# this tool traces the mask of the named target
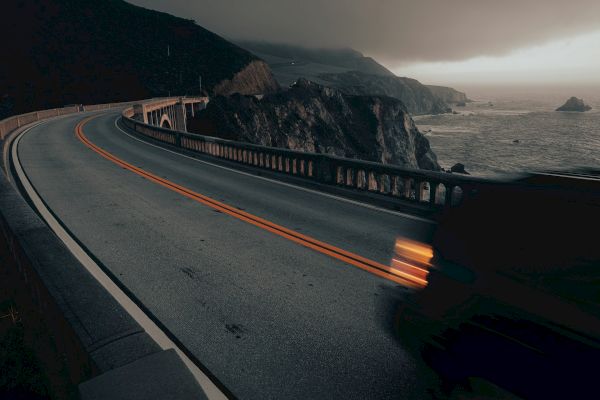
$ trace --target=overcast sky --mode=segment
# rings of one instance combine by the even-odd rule
[[[463,79],[474,69],[484,74],[477,79],[489,80],[501,73],[501,79],[517,80],[540,76],[534,72],[543,66],[545,79],[555,79],[552,71],[561,70],[563,80],[571,64],[560,54],[551,54],[563,49],[577,66],[586,62],[584,77],[579,73],[577,81],[594,80],[600,83],[600,42],[592,48],[584,48],[590,37],[600,38],[600,0],[296,0],[130,0],[135,4],[195,20],[199,24],[221,35],[234,39],[276,41],[315,47],[351,47],[375,58],[396,72],[415,75],[415,70],[428,80]],[[510,73],[509,68],[514,57],[521,67],[519,74]],[[561,60],[556,66],[547,65],[553,56]],[[444,75],[441,67],[450,68],[452,73]],[[568,48],[573,44],[578,49],[575,53]],[[539,63],[542,51],[545,63]]]

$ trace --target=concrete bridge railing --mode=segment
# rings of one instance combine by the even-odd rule
[[[196,111],[204,108],[209,101],[208,97],[170,97],[172,98],[155,99],[135,104],[133,108],[127,110],[127,116],[150,125],[181,131],[187,131],[187,127],[186,123],[188,113],[193,117]]]
[[[97,111],[115,108],[121,108],[135,103],[139,103],[139,101],[134,102],[111,103],[92,105],[86,105],[76,104],[63,107],[32,112],[13,116],[0,121],[0,140],[2,140],[13,131],[21,127],[29,124],[47,119],[80,112]]]
[[[234,162],[311,180],[323,184],[332,185],[380,195],[390,198],[408,201],[433,210],[445,207],[458,205],[462,198],[490,184],[488,180],[461,175],[407,168],[386,164],[339,157],[331,155],[299,151],[263,146],[172,130],[150,125],[132,118],[132,110],[126,110],[123,115],[124,124],[136,133],[152,140],[190,152],[204,154]]]

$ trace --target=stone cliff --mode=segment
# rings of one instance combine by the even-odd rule
[[[272,73],[268,65],[263,61],[255,60],[238,72],[230,79],[223,80],[214,87],[213,92],[216,95],[222,95],[226,96],[236,93],[244,94],[248,95],[272,93],[278,90],[279,86]]]
[[[319,75],[320,80],[327,86],[334,87],[347,94],[358,95],[367,95],[388,96],[401,100],[404,104],[409,112],[414,115],[429,114],[438,114],[450,111],[444,101],[434,96],[429,89],[418,81],[414,79],[402,77],[374,75],[362,73],[357,71],[352,71],[344,73],[332,73]]]
[[[329,154],[423,169],[436,170],[440,168],[426,138],[418,130],[402,102],[394,98],[377,96],[358,96],[345,94],[336,89],[322,86],[301,78],[288,90],[268,95],[259,100],[253,96],[233,95],[229,97],[217,97],[212,99],[207,108],[188,124],[188,129],[198,133],[269,146]]]

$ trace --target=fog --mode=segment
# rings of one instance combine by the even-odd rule
[[[458,81],[469,76],[483,59],[483,73],[476,79],[487,82],[491,76],[503,76],[503,69],[492,71],[485,63],[511,64],[510,58],[517,53],[570,40],[600,30],[600,0],[453,0],[318,0],[291,1],[287,0],[194,0],[132,0],[133,4],[171,13],[189,19],[193,19],[200,25],[232,40],[259,40],[303,45],[309,47],[351,47],[375,58],[388,67],[402,74],[404,68],[414,76],[414,71],[423,71],[423,79],[429,81]],[[516,80],[507,75],[514,83],[540,74],[520,69]],[[600,66],[599,46],[593,47],[592,65],[596,60]],[[436,75],[442,68],[447,68],[457,76]],[[543,79],[555,80],[554,72],[549,71]],[[561,65],[569,68],[569,59],[561,59]],[[563,71],[558,73],[559,79],[568,78]],[[576,59],[582,54],[569,55]],[[579,80],[587,79],[584,73]]]
[[[554,87],[561,86],[600,86],[600,45],[600,30],[597,31],[569,38],[556,40],[542,45],[518,49],[501,56],[479,56],[468,60],[445,62],[428,62],[406,65],[402,65],[393,71],[398,75],[410,76],[426,82],[437,84],[472,85],[492,83],[497,85],[516,84],[522,86],[549,85]]]
[[[440,61],[458,60],[485,55],[501,55],[519,47],[524,47],[600,29],[600,2],[596,0],[454,0],[409,0],[305,0],[301,1],[279,0],[194,0],[135,0],[131,3],[196,20],[201,25],[229,38],[275,41],[311,46],[351,47],[387,62]]]

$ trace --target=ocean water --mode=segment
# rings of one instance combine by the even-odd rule
[[[451,114],[414,117],[415,121],[420,130],[428,138],[441,166],[447,168],[459,162],[464,164],[467,171],[474,176],[494,177],[509,173],[550,169],[565,169],[577,167],[600,167],[600,90],[580,95],[576,91],[570,94],[566,91],[528,91],[496,93],[480,90],[475,96],[467,91],[468,96],[477,100],[464,107],[453,107],[459,114]],[[553,111],[573,95],[582,98],[594,109],[584,113],[559,112]]]

